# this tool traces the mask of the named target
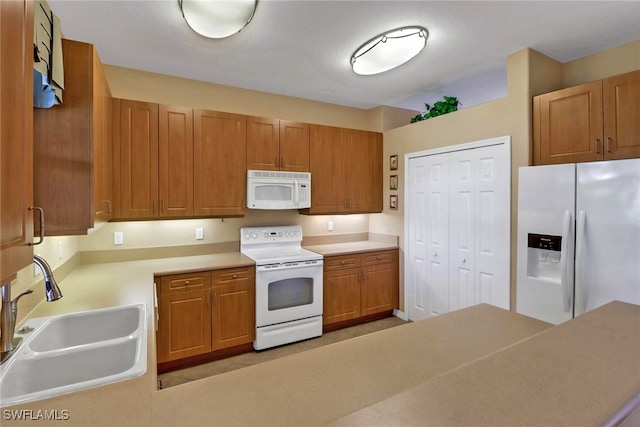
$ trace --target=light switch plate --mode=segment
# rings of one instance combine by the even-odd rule
[[[203,228],[199,227],[200,228],[196,228],[196,239],[199,240],[203,240],[204,238],[204,232]]]

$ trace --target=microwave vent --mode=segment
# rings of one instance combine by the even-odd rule
[[[268,178],[272,179],[276,178],[301,179],[309,179],[311,174],[306,172],[290,172],[274,171],[252,170],[247,171],[249,178]]]

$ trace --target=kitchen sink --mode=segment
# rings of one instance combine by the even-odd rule
[[[0,407],[32,401],[137,377],[146,372],[147,362],[146,341],[147,325],[145,304],[138,304],[35,319],[31,319],[26,325],[34,327],[33,331],[26,334],[21,345],[13,356],[0,367]]]
[[[132,335],[144,320],[144,310],[140,310],[137,306],[127,306],[119,308],[76,313],[50,319],[44,326],[28,343],[29,348],[35,352],[43,352],[78,346]]]

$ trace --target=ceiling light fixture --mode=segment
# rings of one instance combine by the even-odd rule
[[[373,38],[365,43],[357,49],[351,58],[351,65],[354,72],[361,75],[371,75],[381,73],[397,67],[407,62],[421,52],[426,44],[428,33],[425,28],[417,26],[411,26],[392,30]]]
[[[257,5],[257,0],[178,0],[184,19],[192,30],[205,37],[219,39],[228,37],[242,30],[251,20],[255,12]]]

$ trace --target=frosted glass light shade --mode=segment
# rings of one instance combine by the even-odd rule
[[[257,4],[257,0],[178,0],[184,19],[192,30],[205,37],[212,38],[226,38],[242,30],[251,20],[254,14]]]
[[[371,75],[381,73],[397,67],[405,63],[417,55],[422,51],[426,44],[428,33],[426,29],[421,27],[405,27],[389,31],[373,38],[365,43],[357,49],[351,58],[351,64],[354,72],[361,75]]]

